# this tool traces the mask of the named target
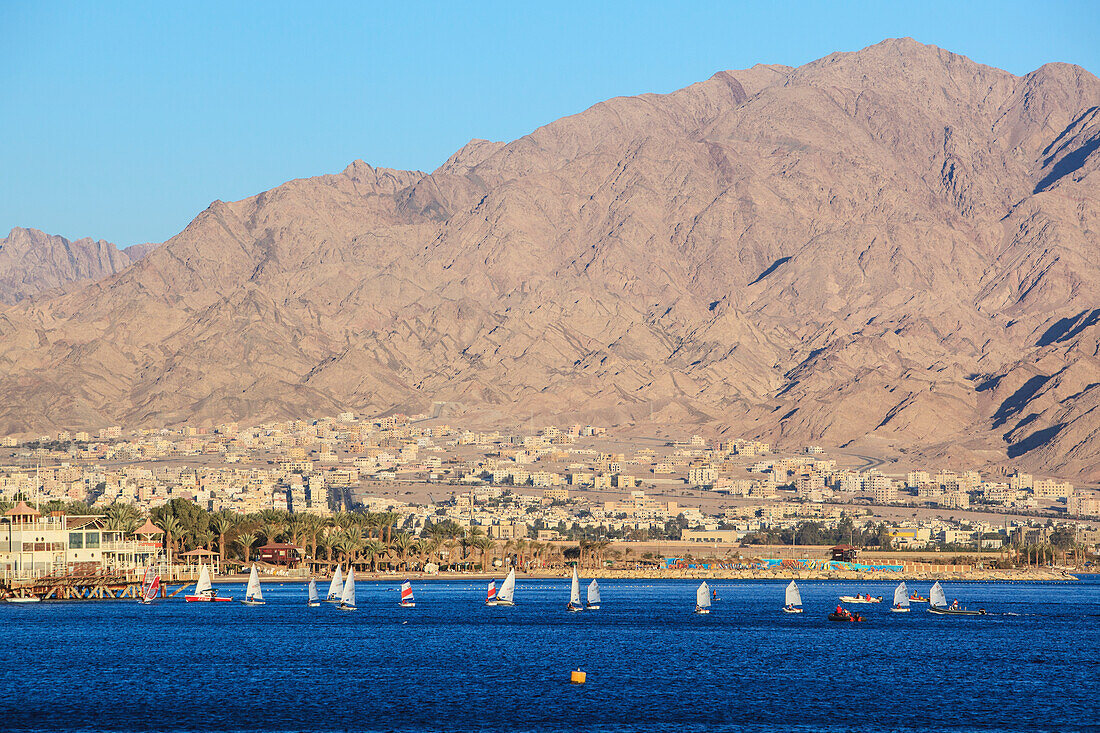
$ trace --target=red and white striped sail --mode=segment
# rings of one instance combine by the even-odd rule
[[[161,582],[159,574],[154,576],[150,583],[145,587],[144,597],[146,602],[150,602],[156,598],[157,598],[160,592]]]
[[[414,596],[411,583],[407,580],[402,583],[401,590],[401,602],[410,602],[414,601]]]
[[[487,597],[487,601],[493,600],[496,596],[496,586],[495,581],[490,581],[488,585]]]

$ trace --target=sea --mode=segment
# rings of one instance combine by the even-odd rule
[[[605,731],[1100,731],[1100,579],[1089,575],[1078,583],[944,583],[948,599],[988,614],[963,618],[932,615],[919,603],[907,615],[889,612],[893,583],[803,581],[804,614],[781,613],[785,582],[717,580],[710,583],[719,596],[708,616],[693,613],[697,581],[604,580],[601,610],[567,613],[568,580],[519,579],[515,607],[486,607],[484,581],[416,581],[416,608],[398,608],[399,581],[357,582],[358,611],[342,613],[330,604],[308,609],[305,584],[264,582],[265,606],[186,603],[179,597],[144,606],[132,601],[0,603],[0,729],[24,731]],[[885,595],[885,603],[855,607],[867,617],[860,625],[828,621],[840,594]],[[243,598],[244,585],[218,585],[220,594]],[[584,685],[570,683],[571,670],[585,671]],[[927,596],[930,584],[917,582],[908,587]]]

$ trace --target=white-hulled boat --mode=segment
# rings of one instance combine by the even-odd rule
[[[975,611],[968,610],[958,606],[957,601],[948,606],[945,593],[938,580],[932,588],[929,595],[929,612],[938,615],[964,615],[969,616],[986,615],[986,611],[982,609]]]
[[[910,612],[910,601],[908,591],[905,583],[901,582],[895,589],[894,593],[893,604],[891,611],[898,613],[905,613]]]
[[[514,606],[515,572],[513,567],[502,583],[500,588],[495,597],[486,601],[486,605],[495,606]]]
[[[357,611],[356,602],[355,585],[353,568],[349,568],[349,570],[337,608],[346,611]]]
[[[567,608],[570,612],[579,612],[584,610],[581,604],[579,580],[576,567],[574,565],[572,576],[570,594],[570,599]]]
[[[320,607],[320,602],[317,585],[315,579],[311,578],[309,582],[308,591],[308,596],[307,607]]]
[[[242,604],[250,606],[257,606],[265,604],[262,593],[258,572],[254,564],[251,569],[250,575],[247,586],[245,599],[241,601]]]
[[[415,607],[415,599],[410,581],[406,580],[401,584],[401,592],[399,606],[406,608],[410,608]]]
[[[185,596],[185,601],[190,602],[228,602],[233,600],[231,596],[223,597],[217,596],[217,590],[213,589],[210,573],[207,566],[204,563],[201,567],[199,576],[194,593]]]
[[[24,596],[11,596],[5,599],[7,603],[20,604],[24,604],[42,602],[41,598],[35,595],[26,595]]]
[[[600,610],[601,598],[600,588],[596,580],[592,580],[587,589],[587,601],[586,610]]]
[[[789,613],[802,613],[803,611],[801,598],[799,588],[793,579],[786,587],[785,592],[785,603],[783,611]]]
[[[711,594],[708,584],[704,581],[700,585],[697,590],[696,596],[695,613],[700,614],[710,614]]]
[[[884,600],[882,596],[872,597],[868,594],[854,596],[846,595],[839,596],[839,600],[844,603],[853,604],[861,604],[880,603]]]
[[[334,603],[339,603],[344,584],[341,567],[339,564],[334,573],[329,585],[325,602]]]

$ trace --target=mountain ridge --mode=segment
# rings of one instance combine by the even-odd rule
[[[420,411],[435,401],[456,402],[491,422],[541,415],[637,426],[662,422],[780,441],[851,445],[1100,479],[1099,378],[1093,291],[1100,281],[1096,147],[1100,81],[1081,68],[1053,63],[1019,77],[907,38],[827,57],[796,68],[765,66],[726,72],[668,94],[613,98],[506,143],[472,140],[431,173],[381,169],[356,160],[341,173],[296,180],[236,203],[214,202],[174,238],[116,275],[60,296],[38,299],[1,313],[1,428],[13,432],[118,422],[149,424],[299,416],[343,409]],[[1035,375],[1042,386],[1018,392]]]

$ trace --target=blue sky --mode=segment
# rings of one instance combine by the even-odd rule
[[[0,0],[0,93],[0,231],[24,225],[73,238],[90,235],[124,245],[170,238],[214,199],[237,200],[294,178],[339,171],[357,157],[379,166],[432,170],[472,137],[507,141],[610,96],[672,91],[724,69],[771,62],[798,65],[838,50],[855,50],[888,37],[911,36],[1021,75],[1049,61],[1073,62],[1100,74],[1100,2],[959,2],[547,3],[526,10],[523,3],[282,3],[278,2],[60,3]]]

